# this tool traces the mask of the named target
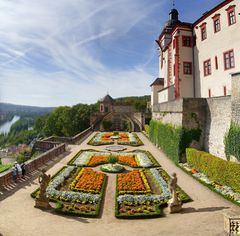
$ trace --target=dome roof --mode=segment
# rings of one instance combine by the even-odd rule
[[[170,10],[169,15],[171,14],[175,14],[178,15],[179,14],[177,10],[177,9],[174,8]]]

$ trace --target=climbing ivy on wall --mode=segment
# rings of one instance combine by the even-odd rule
[[[232,121],[229,131],[226,133],[225,138],[225,153],[228,160],[229,160],[231,155],[235,157],[239,160],[240,160],[240,126],[237,124],[233,122]]]
[[[166,155],[172,159],[175,163],[182,162],[184,157],[186,148],[190,145],[193,140],[199,141],[201,134],[201,130],[199,129],[189,129],[178,126],[178,127],[170,125],[171,124],[163,124],[162,122],[154,120],[151,120],[149,130],[149,137],[151,141],[155,144],[156,144],[164,151]]]

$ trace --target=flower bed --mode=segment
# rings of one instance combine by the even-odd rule
[[[90,140],[88,144],[91,145],[97,146],[100,145],[106,145],[113,144],[115,139],[116,139],[118,144],[123,145],[138,146],[143,145],[142,141],[139,138],[135,133],[123,132],[105,133],[107,132],[97,132],[94,137]]]
[[[208,176],[203,173],[199,172],[196,168],[192,166],[187,163],[181,164],[183,163],[179,163],[179,166],[186,172],[200,182],[205,185],[209,188],[222,196],[228,200],[240,206],[240,193],[235,191],[230,187],[226,185],[223,185],[215,181],[210,179]]]
[[[106,184],[106,175],[102,173],[98,173],[92,170],[88,170],[74,167],[75,166],[69,166],[64,168],[58,173],[52,179],[48,186],[46,191],[49,198],[51,202],[57,202],[55,210],[61,213],[72,214],[81,216],[92,217],[97,217],[99,214],[102,202]],[[39,189],[37,190],[30,196],[37,197]],[[74,185],[75,191],[71,191]]]
[[[170,179],[169,175],[161,168],[153,168],[145,170],[141,170],[142,174],[141,176],[142,182],[140,183],[139,182],[139,177],[128,177],[124,182],[122,178],[118,179],[124,175],[122,174],[118,176],[116,191],[115,216],[118,218],[144,218],[161,217],[161,208],[165,206],[167,202],[171,197],[171,195],[167,184]],[[177,194],[182,202],[186,202],[191,200],[189,196],[177,186]],[[150,189],[150,192],[144,192],[143,187]],[[143,185],[143,183],[148,183],[149,188]],[[136,181],[138,183],[137,187],[136,185],[131,183]],[[130,171],[129,176],[134,175]],[[136,190],[141,189],[140,192]],[[132,191],[127,191],[130,189]],[[137,180],[133,179],[136,178]]]
[[[70,188],[71,190],[81,192],[100,193],[104,180],[105,174],[98,172],[88,168],[83,168],[79,173],[71,184],[70,183]]]
[[[148,183],[144,173],[142,170],[134,170],[134,171],[124,174],[120,174],[117,176],[117,180],[118,192],[120,194],[135,193],[133,194],[147,193],[151,193],[151,189]]]
[[[137,167],[147,168],[160,166],[159,165],[159,164],[151,154],[150,152],[139,150],[134,150],[136,151],[128,152],[119,152],[119,153],[114,155],[114,156],[119,164],[127,165],[134,168]],[[73,157],[68,163],[69,165],[73,165],[81,167],[85,167],[86,166],[90,167],[109,163],[109,158],[112,154],[109,152],[102,152],[91,150],[82,150]]]

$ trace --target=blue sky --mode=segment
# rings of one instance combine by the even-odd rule
[[[168,0],[59,0],[52,1],[45,0],[0,0],[0,101],[17,104],[41,106],[73,105],[79,103],[94,103],[108,92],[112,97],[133,96],[138,96],[150,94],[150,84],[158,75],[158,55],[157,46],[154,41],[160,33],[164,24],[167,20],[169,11],[172,7],[172,1]],[[193,22],[205,12],[221,2],[220,0],[204,0],[198,1],[176,0],[176,7],[179,11],[181,21]]]

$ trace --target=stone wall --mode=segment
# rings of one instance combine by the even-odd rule
[[[234,73],[236,74],[232,74],[232,121],[240,125],[240,73]]]
[[[159,104],[153,108],[152,119],[159,120],[164,123],[168,123],[173,125],[180,126],[191,129],[201,129],[201,137],[198,143],[194,141],[191,145],[196,148],[204,150],[222,158],[225,158],[224,145],[224,137],[230,126],[231,120],[231,100],[230,96],[226,97],[221,97],[205,99],[206,98],[185,98],[178,100],[166,103]]]
[[[222,97],[210,98],[206,99],[207,103],[206,118],[205,132],[204,139],[204,147],[205,151],[222,158],[225,159],[224,142],[224,137],[227,131],[229,130],[231,122],[231,98],[232,97],[228,96],[226,97]]]
[[[33,171],[38,170],[44,166],[45,166],[45,164],[54,158],[65,152],[65,144],[63,143],[40,155],[34,159],[29,161],[25,162],[26,168],[26,172],[29,173]],[[9,170],[2,173],[0,175],[0,187],[2,187],[4,185],[12,184],[10,183],[13,182],[12,172],[13,171]]]
[[[152,119],[159,120],[164,123],[169,123],[177,126],[181,126],[182,124],[183,105],[183,99],[180,99],[175,101],[158,104],[153,106],[152,117]]]
[[[92,129],[90,126],[89,128],[79,133],[72,137],[63,137],[55,136],[51,136],[41,141],[41,142],[44,141],[49,143],[50,146],[51,142],[54,144],[55,143],[59,143],[74,144],[78,143],[81,139],[85,138],[92,133]]]

